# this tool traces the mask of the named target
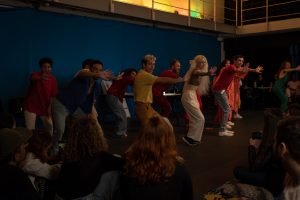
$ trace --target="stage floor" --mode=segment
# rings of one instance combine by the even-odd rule
[[[199,199],[200,195],[216,187],[233,178],[233,174],[232,172],[235,166],[247,164],[247,151],[248,143],[251,132],[263,129],[263,111],[245,111],[240,113],[245,117],[243,119],[235,120],[235,125],[233,129],[235,132],[235,136],[231,137],[222,137],[218,136],[218,128],[211,123],[215,112],[213,110],[213,114],[205,113],[207,124],[203,135],[202,142],[199,146],[191,147],[184,144],[181,138],[188,131],[182,120],[181,123],[174,126],[177,142],[177,147],[180,154],[185,160],[188,169],[192,178],[194,188],[195,200]],[[136,121],[130,119],[127,139],[113,137],[112,129],[113,125],[108,123],[101,124],[108,140],[109,150],[112,153],[122,154],[128,146],[136,133],[138,129],[138,125]]]

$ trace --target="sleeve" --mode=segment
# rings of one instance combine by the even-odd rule
[[[53,76],[52,83],[52,90],[51,95],[52,97],[56,97],[58,94],[58,87],[56,78]]]
[[[153,85],[157,79],[158,77],[153,75],[149,73],[147,74],[145,74],[144,79],[144,83],[147,85]]]
[[[40,78],[40,73],[36,72],[33,72],[30,76],[30,80],[33,81],[31,80],[36,80]]]
[[[39,160],[41,159],[34,158],[34,157],[30,152],[27,156],[25,164],[22,169],[25,173],[35,176],[42,177],[48,179],[53,179],[57,178],[58,175],[60,170],[60,164],[52,165],[50,165],[46,163],[43,163]]]

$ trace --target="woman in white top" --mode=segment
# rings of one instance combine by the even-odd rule
[[[184,85],[181,101],[185,110],[188,115],[189,119],[189,129],[187,135],[182,138],[185,143],[191,146],[198,145],[201,141],[205,120],[204,116],[200,109],[196,93],[203,95],[207,94],[209,90],[209,74],[212,73],[212,74],[217,70],[212,68],[209,72],[208,67],[207,59],[202,55],[197,55],[190,63],[190,67],[184,77],[185,84]]]

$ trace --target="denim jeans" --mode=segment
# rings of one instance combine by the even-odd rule
[[[226,129],[226,125],[228,121],[229,116],[231,111],[228,101],[228,97],[226,92],[224,91],[226,90],[221,90],[223,91],[215,91],[213,92],[216,100],[222,111],[222,116],[220,124],[220,131],[225,131]]]
[[[52,145],[53,154],[54,154],[58,153],[59,147],[59,141],[61,141],[65,130],[66,120],[67,116],[69,115],[69,111],[68,110],[59,100],[55,98],[52,102],[52,114],[54,123],[53,140],[53,147]],[[83,112],[79,107],[72,115],[76,118],[87,116],[87,114]]]
[[[112,95],[107,95],[106,97],[106,101],[109,107],[114,114],[117,118],[116,124],[117,126],[117,130],[116,134],[118,135],[122,135],[126,133],[127,129],[127,118],[126,113],[125,111],[122,103],[116,96]]]

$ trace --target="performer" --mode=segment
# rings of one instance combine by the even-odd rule
[[[170,87],[171,84],[154,84],[153,87],[153,102],[160,107],[161,111],[161,115],[168,118],[169,117],[172,110],[172,108],[168,99],[166,98],[168,97],[163,96],[163,92]],[[159,77],[162,77],[179,78],[179,76],[181,65],[180,61],[176,59],[175,59],[173,60],[172,60],[170,65],[170,69],[166,70],[159,75]]]
[[[96,80],[100,78],[107,80],[112,76],[112,72],[108,71],[103,71],[102,68],[103,65],[101,61],[96,61],[89,70],[82,70],[76,75],[68,86],[68,87],[61,91],[60,92],[56,99],[54,99],[52,103],[54,124],[53,145],[52,149],[54,154],[58,153],[58,143],[62,138],[65,128],[65,122],[66,118],[70,113],[74,118],[79,118],[85,116],[90,116],[98,122],[97,116],[97,112],[93,113],[92,110],[94,105],[95,99],[99,92],[100,85]]]
[[[41,59],[40,59],[39,63],[41,71],[39,72],[35,72],[31,74],[30,81],[31,81],[29,90],[25,98],[24,103],[24,110],[25,124],[27,128],[31,130],[35,129],[36,117],[39,116],[46,130],[52,135],[53,131],[53,125],[51,113],[51,103],[53,98],[57,96],[58,90],[56,78],[51,74],[51,70],[53,65],[52,59],[46,57]]]
[[[135,77],[137,73],[137,69],[127,69],[122,72],[123,75],[121,79],[113,81],[107,92],[106,99],[106,101],[108,105],[114,114],[117,118],[116,125],[117,130],[116,132],[116,136],[127,137],[127,118],[126,113],[123,106],[123,99],[128,85],[133,85]]]
[[[280,107],[281,111],[285,113],[287,111],[288,103],[288,98],[285,92],[286,84],[289,78],[289,72],[296,71],[300,71],[300,65],[295,68],[291,68],[291,63],[288,61],[284,61],[281,65],[277,73],[275,78],[276,78],[273,88],[272,88],[275,95],[279,98],[280,102]]]
[[[228,87],[226,91],[228,98],[228,103],[231,109],[231,111],[233,107],[234,101],[234,95],[230,94],[234,92],[232,88],[233,84],[231,83],[229,87]],[[229,59],[225,59],[221,64],[221,65],[218,69],[216,73],[216,75],[213,82],[215,82],[216,81],[218,76],[220,72],[223,67],[230,66],[231,62]],[[221,107],[217,105],[218,108],[217,113],[215,117],[215,121],[216,123],[220,123],[222,118],[222,114],[223,114]],[[231,112],[229,114],[228,123],[227,121],[226,128],[231,129],[232,127],[230,126],[234,126],[234,123],[232,121],[232,110]]]
[[[143,59],[142,59],[141,65],[142,63],[142,69],[140,69],[135,78],[134,85],[134,99],[135,105],[134,107],[137,117],[143,126],[147,120],[155,114],[158,114],[152,107],[151,105],[153,101],[152,87],[154,83],[171,84],[175,84],[180,82],[184,82],[182,78],[177,78],[177,79],[166,77],[159,77],[152,75],[153,71],[155,67],[156,57],[153,55],[146,54]]]
[[[226,127],[231,110],[228,101],[228,97],[226,91],[233,80],[236,73],[240,74],[244,74],[250,72],[255,72],[260,73],[263,69],[263,67],[259,66],[257,68],[253,69],[246,67],[242,67],[244,61],[244,57],[242,55],[238,55],[234,57],[234,63],[235,64],[226,66],[221,69],[220,73],[216,79],[212,86],[212,90],[214,94],[216,100],[219,106],[221,107],[222,111],[222,119],[220,125],[219,136],[233,136],[234,132],[233,131],[229,131]]]
[[[196,146],[194,145],[200,144],[204,127],[205,119],[203,113],[201,112],[199,103],[197,97],[196,91],[198,90],[200,94],[204,95],[208,93],[209,89],[209,76],[208,78],[209,73],[213,74],[217,69],[213,69],[208,72],[208,66],[207,59],[202,55],[197,55],[191,62],[190,68],[187,72],[184,77],[185,82],[183,90],[182,99],[181,97],[182,104],[189,118],[189,129],[187,135],[182,138],[185,143],[191,146]]]
[[[233,102],[232,103],[232,107],[231,107],[233,112],[234,112],[233,118],[237,119],[241,119],[243,118],[239,113],[238,111],[240,107],[241,103],[240,92],[241,80],[245,78],[247,75],[247,73],[236,73],[232,82],[229,86],[227,90],[228,91],[228,95],[229,101]],[[249,63],[245,63],[244,67],[249,67],[250,65]]]

